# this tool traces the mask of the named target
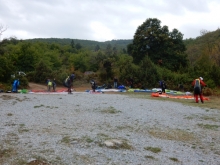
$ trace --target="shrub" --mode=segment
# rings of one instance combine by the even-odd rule
[[[203,95],[208,96],[209,96],[213,95],[213,90],[210,88],[204,88],[203,91]]]

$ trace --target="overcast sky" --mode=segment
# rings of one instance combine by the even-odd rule
[[[200,30],[215,31],[220,27],[220,0],[0,0],[0,25],[8,29],[2,34],[1,38],[17,37],[19,39],[44,38],[61,38],[82,39],[100,41],[106,41],[114,39],[132,39],[137,28],[149,18],[158,18],[161,22],[161,26],[167,25],[170,31],[175,28],[179,30],[184,35],[184,39],[189,38],[195,38],[200,36]]]

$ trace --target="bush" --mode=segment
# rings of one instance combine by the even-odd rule
[[[210,88],[204,88],[203,91],[203,95],[205,96],[209,96],[213,95],[213,90]]]
[[[19,88],[27,88],[29,84],[29,83],[27,78],[23,76],[19,76],[18,79],[19,77],[20,84]]]
[[[213,95],[218,96],[220,96],[220,87],[217,87],[213,89]]]
[[[217,87],[216,86],[215,82],[211,79],[207,79],[209,80],[205,81],[208,86],[208,87],[213,88]]]

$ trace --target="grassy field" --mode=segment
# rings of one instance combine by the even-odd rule
[[[123,93],[123,92],[119,94],[126,95],[127,95],[131,97],[138,98],[149,99],[156,100],[167,101],[171,101],[181,103],[185,105],[193,106],[197,106],[203,108],[216,109],[220,110],[220,97],[216,96],[211,96],[207,97],[210,99],[208,101],[204,101],[203,105],[201,102],[197,103],[196,104],[195,100],[191,99],[176,99],[160,97],[153,97],[152,98],[151,93],[143,93],[139,92],[141,93],[135,92],[127,92]]]

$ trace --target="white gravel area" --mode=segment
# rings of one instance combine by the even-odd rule
[[[170,165],[174,164],[189,165],[220,165],[220,110],[187,106],[169,101],[163,101],[132,97],[128,95],[120,94],[93,94],[83,93],[61,94],[0,94],[0,165],[14,165],[27,164],[35,160],[39,160],[48,164],[57,165],[153,165]],[[124,143],[122,145],[111,147],[105,145],[106,140],[111,140],[116,139]]]

